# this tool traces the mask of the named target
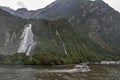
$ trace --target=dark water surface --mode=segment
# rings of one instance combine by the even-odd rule
[[[20,65],[22,66],[14,65],[0,65],[0,80],[120,80],[120,65],[108,65],[110,66],[106,65],[107,66],[103,65],[90,65],[90,67],[92,71],[90,72],[85,73],[73,72],[69,72],[68,69],[72,69],[72,66],[24,66]]]

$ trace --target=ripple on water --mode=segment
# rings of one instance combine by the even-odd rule
[[[0,67],[0,80],[120,80],[120,66],[106,66],[96,65],[92,65],[89,67],[93,70],[91,72],[85,73],[79,73],[70,71],[70,69],[66,69],[66,67],[62,69],[60,69],[56,67],[55,69],[47,68],[48,69],[44,68],[45,69],[41,68],[38,68],[40,69],[33,67],[19,67],[19,68],[14,66],[14,68],[8,67]]]

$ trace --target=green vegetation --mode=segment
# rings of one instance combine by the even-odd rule
[[[11,65],[58,65],[73,64],[77,64],[83,62],[93,62],[101,60],[100,59],[100,57],[96,56],[94,57],[96,58],[93,58],[89,56],[88,55],[89,58],[88,59],[81,57],[66,57],[68,56],[64,57],[60,57],[56,56],[53,54],[46,53],[42,54],[37,54],[30,56],[26,56],[26,55],[22,53],[20,54],[21,53],[17,53],[13,55],[8,55],[6,56],[0,55],[0,64]],[[107,57],[106,60],[108,60]]]
[[[107,36],[103,33],[99,33],[95,31],[93,31],[95,30],[89,27],[92,25],[86,25],[83,23],[76,24],[70,23],[69,22],[67,19],[60,19],[51,21],[49,20],[42,19],[38,20],[32,19],[28,20],[19,18],[20,17],[13,16],[1,10],[0,11],[0,39],[0,54],[4,54],[2,55],[0,55],[0,64],[23,64],[42,65],[53,65],[66,64],[70,64],[84,62],[93,62],[105,60],[120,60],[120,51],[119,49],[115,49],[109,46],[110,45],[105,42],[108,42],[110,40],[109,37],[112,37],[110,35],[106,37]],[[31,23],[33,27],[32,28],[32,29],[36,43],[36,45],[31,53],[31,56],[26,56],[23,54],[17,54],[11,55],[16,52],[18,48],[20,40],[20,37],[23,31],[24,27],[25,24],[29,24],[27,23]],[[67,53],[66,55],[65,50],[66,48]],[[107,39],[109,40],[105,39],[105,38],[109,38]],[[114,41],[112,44],[114,45]],[[120,39],[115,39],[118,40]],[[6,55],[8,56],[3,56]],[[58,34],[59,32],[59,36]]]
[[[6,56],[0,55],[0,64],[15,64],[19,65],[17,64],[22,65],[56,65],[71,64],[83,62],[83,60],[77,57],[71,58],[70,57],[68,58],[69,57],[64,58],[66,57],[62,58],[58,57],[52,54],[46,54],[48,53],[42,54],[36,54],[31,56],[27,56],[23,54],[19,54],[17,53],[11,56],[9,55],[10,56]]]

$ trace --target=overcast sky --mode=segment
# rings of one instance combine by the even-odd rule
[[[116,10],[120,12],[120,0],[103,0]]]
[[[47,5],[55,1],[56,0],[0,0],[0,6],[7,6],[11,8],[16,10],[18,8],[26,8],[30,10],[34,10],[46,7]]]
[[[56,0],[0,0],[0,6],[7,6],[13,9],[21,8],[25,7],[23,8],[26,8],[30,10],[34,10],[46,7],[46,6]],[[120,0],[103,0],[116,10],[120,12]]]

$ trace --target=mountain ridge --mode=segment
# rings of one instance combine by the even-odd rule
[[[119,39],[120,34],[119,29],[120,31],[120,27],[119,23],[120,19],[120,14],[114,10],[106,4],[101,0],[94,1],[84,0],[75,0],[73,3],[73,0],[57,0],[57,1],[48,6],[42,10],[41,10],[37,12],[35,11],[36,14],[32,19],[29,19],[29,16],[25,16],[28,18],[27,19],[23,19],[19,17],[10,14],[2,10],[0,12],[0,21],[1,35],[0,37],[2,38],[0,45],[1,45],[0,50],[1,54],[5,54],[7,55],[16,53],[19,46],[20,41],[20,37],[24,29],[24,25],[28,24],[32,24],[32,29],[36,42],[37,42],[35,47],[33,51],[31,51],[31,55],[36,54],[41,54],[48,53],[64,57],[74,57],[78,56],[83,58],[89,61],[111,60],[119,60],[120,58],[119,54],[120,54],[119,50],[120,48],[120,38]],[[28,15],[32,15],[33,15],[31,12],[35,13],[32,11],[28,14],[27,10],[25,9],[20,9],[15,12],[20,12]],[[33,18],[37,16],[35,19]],[[7,42],[2,42],[5,41]]]
[[[19,16],[19,17],[22,17],[22,18],[46,18],[41,16],[41,14],[44,15],[42,14],[46,9],[48,9],[54,6],[54,5],[57,5],[61,3],[66,2],[66,1],[63,0],[57,0],[54,2],[45,7],[45,8],[42,8],[42,9],[37,9],[37,10],[28,10],[26,8],[19,8],[16,10],[10,9],[9,7],[4,7],[2,6],[0,8],[12,14],[11,14]],[[81,0],[82,1],[78,0],[78,3],[80,3],[80,4],[84,2],[91,2],[92,3],[92,2],[94,3],[94,2],[104,2],[104,4],[108,4],[101,0],[84,0],[84,1]],[[66,0],[69,1],[69,2],[73,0]],[[75,0],[75,3],[77,0]],[[68,5],[67,5],[68,6]],[[12,10],[12,11],[11,10]],[[23,11],[24,11],[24,12]],[[41,17],[40,16],[41,16]]]

